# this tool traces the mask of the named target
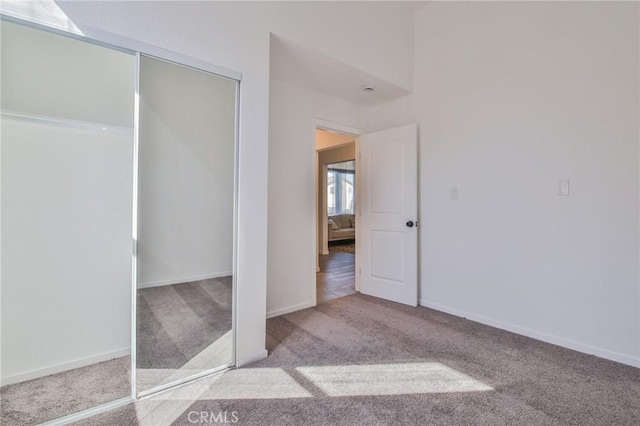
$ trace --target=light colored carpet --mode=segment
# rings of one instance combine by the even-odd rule
[[[230,330],[232,325],[232,279],[230,276],[172,285],[140,289],[138,293],[137,326],[137,368],[168,369],[179,368]]]
[[[138,301],[138,389],[146,389],[221,365],[227,364],[231,360],[232,284],[231,276],[195,282],[139,290]],[[130,356],[116,359],[13,385],[4,386],[0,390],[0,424],[16,426],[37,424],[130,396]]]
[[[21,383],[0,387],[0,424],[16,426],[25,425],[33,425],[64,416],[118,399],[127,397],[131,394],[130,389],[130,371],[131,359],[127,356]]]
[[[137,357],[138,389],[146,390],[165,383],[182,378],[194,373],[228,363],[231,358],[231,343],[216,349],[223,357],[217,357],[217,364],[201,365],[194,365],[193,359],[205,358],[212,362],[212,357],[203,357],[202,353],[210,352],[210,346],[218,341],[230,331],[232,326],[232,276],[185,283],[140,289],[137,296],[138,303],[137,318]]]
[[[425,308],[413,308],[358,294],[333,300],[319,306],[268,320],[267,325],[269,357],[252,365],[98,416],[81,423],[85,425],[178,425],[211,424],[204,421],[227,412],[228,420],[236,412],[239,425],[385,425],[389,424],[460,425],[640,425],[640,370],[527,338]]]

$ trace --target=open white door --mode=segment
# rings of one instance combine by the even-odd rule
[[[417,233],[417,125],[414,124],[360,136],[358,142],[360,153],[358,164],[360,176],[360,217],[357,236],[360,274],[360,289],[362,293],[417,307],[417,252],[418,246]]]

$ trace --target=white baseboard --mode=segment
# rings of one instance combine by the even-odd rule
[[[231,271],[228,272],[222,272],[202,275],[196,276],[186,277],[178,279],[164,280],[145,283],[139,283],[137,288],[146,288],[163,286],[183,283],[187,283],[196,281],[229,276],[233,275]]]
[[[268,312],[267,313],[267,319],[279,316],[300,310],[308,308],[315,306],[314,302],[304,302],[304,303],[283,308]]]
[[[632,356],[574,341],[545,333],[496,320],[454,308],[452,308],[423,300],[419,300],[419,305],[454,315],[459,317],[463,317],[473,321],[497,328],[552,344],[617,362],[636,367],[640,367],[640,358],[636,358]]]
[[[76,360],[47,367],[16,374],[2,378],[1,383],[2,386],[26,381],[70,370],[121,357],[131,355],[130,347],[108,352],[89,357]]]
[[[263,349],[263,350],[236,360],[236,365],[237,367],[241,367],[248,364],[259,361],[266,358],[268,356],[268,352],[267,349]]]

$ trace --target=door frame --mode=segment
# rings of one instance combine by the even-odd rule
[[[351,136],[355,138],[356,166],[355,174],[356,188],[355,196],[356,202],[356,244],[355,267],[357,272],[359,263],[358,254],[358,243],[359,203],[359,193],[358,189],[359,183],[358,163],[359,157],[359,136],[365,132],[361,129],[313,117],[311,129],[311,143],[310,145],[313,157],[314,167],[312,168],[315,191],[313,193],[312,205],[314,213],[312,238],[314,242],[314,263],[315,267],[313,278],[309,283],[309,290],[311,306],[317,306],[317,300],[316,288],[317,284],[317,274],[319,270],[319,240],[318,230],[320,221],[325,219],[327,211],[323,212],[323,217],[319,219],[318,214],[319,183],[318,181],[319,169],[319,156],[316,146],[316,130],[324,130],[331,131]],[[359,291],[359,274],[355,274],[356,280],[355,285],[356,291]]]

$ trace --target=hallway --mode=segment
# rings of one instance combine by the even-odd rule
[[[355,254],[331,247],[329,255],[320,256],[320,272],[317,273],[317,303],[320,304],[337,298],[355,294]]]

